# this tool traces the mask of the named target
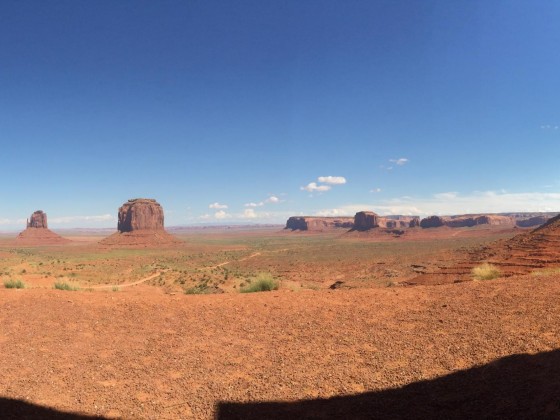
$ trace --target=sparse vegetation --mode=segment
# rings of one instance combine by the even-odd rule
[[[54,289],[70,291],[76,291],[80,289],[76,286],[71,285],[65,282],[55,282],[54,285]]]
[[[241,293],[249,293],[267,291],[277,290],[279,286],[278,282],[272,278],[271,274],[265,273],[260,273],[256,280],[252,282],[248,285],[239,289]]]
[[[21,280],[9,279],[11,280],[4,281],[4,287],[10,289],[14,288],[17,289],[21,289],[25,288],[25,284]]]
[[[538,270],[531,272],[531,275],[535,276],[539,276],[556,275],[560,274],[560,267],[556,268],[550,268],[546,269]]]
[[[497,278],[501,275],[500,271],[497,267],[489,263],[485,263],[481,265],[473,268],[471,273],[475,280],[489,280]]]
[[[114,286],[112,289],[113,292],[117,292],[119,291],[119,287],[118,286]]]

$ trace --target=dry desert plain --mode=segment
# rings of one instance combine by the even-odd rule
[[[560,246],[554,233],[535,234],[529,229],[493,226],[468,228],[411,229],[401,236],[367,232],[291,232],[275,226],[260,228],[229,228],[187,229],[171,231],[181,242],[167,247],[113,247],[98,243],[113,231],[58,231],[71,242],[48,246],[19,246],[11,234],[0,237],[0,280],[22,280],[25,289],[0,288],[0,411],[4,418],[218,418],[560,418]],[[489,260],[502,272],[496,279],[473,281],[470,269]],[[261,276],[277,281],[280,289],[268,292],[238,293]],[[54,283],[65,284],[76,290],[54,290]],[[535,243],[550,244],[544,250]]]

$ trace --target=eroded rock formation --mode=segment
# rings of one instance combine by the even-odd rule
[[[63,244],[71,241],[65,238],[64,238],[48,229],[47,218],[47,214],[41,210],[36,210],[27,220],[26,229],[20,233],[16,239],[16,243],[19,245],[27,245],[31,246],[42,245],[50,245]]]
[[[288,219],[286,225],[286,229],[305,231],[321,231],[340,228],[341,229],[352,229],[355,220],[351,217],[325,217],[295,216]]]
[[[410,221],[409,222],[409,227],[411,228],[420,227],[420,218],[418,217],[412,217]]]
[[[539,226],[547,222],[550,218],[549,216],[536,216],[526,219],[519,220],[515,223],[520,227],[534,227]]]
[[[125,203],[119,208],[118,217],[118,232],[129,232],[141,230],[164,230],[164,216],[163,209],[159,203],[153,199],[147,199],[142,198],[138,199],[132,199]]]
[[[162,206],[154,199],[139,198],[129,200],[120,207],[118,213],[118,232],[102,240],[99,244],[109,246],[138,247],[148,247],[178,245],[183,242],[165,231],[164,226],[164,214]]]
[[[442,217],[438,216],[431,216],[426,218],[425,218],[420,221],[420,226],[423,228],[428,228],[439,227],[444,226],[444,221]]]
[[[48,228],[47,219],[47,214],[45,213],[41,210],[37,210],[31,215],[29,219],[27,219],[27,228]]]
[[[354,224],[353,228],[359,231],[363,231],[378,227],[379,227],[379,217],[376,213],[368,211],[362,211],[356,213],[354,217]]]

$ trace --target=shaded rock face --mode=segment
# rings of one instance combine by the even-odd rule
[[[118,232],[129,232],[145,230],[164,230],[164,216],[163,209],[159,203],[153,199],[131,199],[119,208],[118,217]]]
[[[309,217],[305,216],[297,217],[296,216],[288,218],[286,225],[286,229],[306,231],[320,231],[340,228],[351,229],[354,221],[352,217]]]
[[[522,227],[534,227],[542,225],[548,221],[550,217],[546,216],[535,216],[537,217],[532,217],[527,219],[521,220],[516,221],[517,226]]]
[[[420,225],[423,228],[428,228],[439,227],[444,226],[444,221],[442,217],[436,216],[431,216],[421,220]]]
[[[362,211],[356,213],[354,219],[354,229],[356,230],[363,231],[378,227],[379,227],[379,216],[373,212]]]
[[[27,228],[48,228],[47,219],[47,214],[45,213],[41,210],[36,210],[30,217],[27,221]]]
[[[413,217],[409,222],[409,227],[411,228],[420,227],[420,218],[418,217]]]

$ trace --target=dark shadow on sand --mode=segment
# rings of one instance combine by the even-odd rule
[[[70,420],[83,420],[104,419],[104,417],[96,416],[90,416],[86,415],[60,411],[52,408],[46,407],[23,401],[15,399],[0,397],[0,418],[3,419],[34,420],[45,419]]]
[[[417,382],[399,388],[348,396],[290,402],[259,402],[251,403],[219,402],[216,408],[216,419],[377,419],[560,419],[560,349],[534,355],[522,354],[505,357],[489,364],[450,374],[436,379]]]

